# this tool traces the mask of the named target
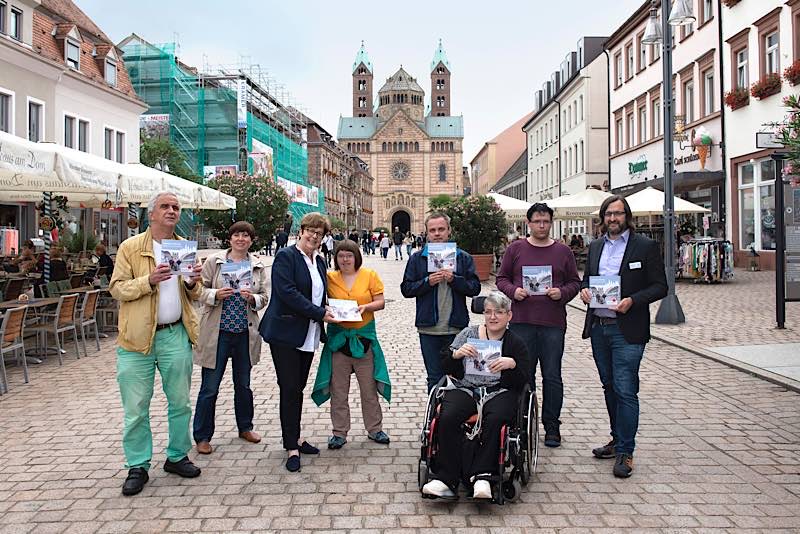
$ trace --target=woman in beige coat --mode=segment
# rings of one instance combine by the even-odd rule
[[[194,362],[202,367],[202,380],[195,411],[193,434],[199,454],[210,454],[213,450],[210,443],[214,433],[215,406],[228,358],[232,361],[235,415],[240,438],[252,443],[259,443],[261,438],[253,429],[253,395],[250,386],[251,367],[260,361],[261,337],[258,330],[259,321],[257,312],[268,304],[268,286],[266,268],[249,250],[255,237],[255,230],[252,224],[240,220],[229,228],[230,249],[212,254],[205,261],[201,274],[203,286],[199,301],[202,305],[199,341],[195,349]]]

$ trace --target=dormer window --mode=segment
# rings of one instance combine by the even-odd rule
[[[105,72],[104,76],[107,83],[112,86],[116,86],[117,82],[117,65],[116,61],[110,58],[106,58],[105,63]]]
[[[69,38],[65,40],[65,59],[68,66],[76,70],[80,70],[80,46],[78,42]]]

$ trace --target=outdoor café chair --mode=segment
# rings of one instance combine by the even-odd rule
[[[86,342],[86,327],[94,326],[94,331],[97,350],[100,350],[98,325],[96,318],[97,307],[100,290],[93,290],[85,293],[82,306],[79,311],[79,316],[78,323],[80,327],[84,353],[88,357]]]
[[[8,392],[8,381],[5,366],[5,354],[9,352],[14,353],[17,358],[17,365],[21,360],[23,367],[24,382],[28,384],[29,380],[28,371],[24,345],[23,332],[27,307],[23,306],[5,311],[0,328],[0,393]]]
[[[22,292],[26,281],[24,278],[12,278],[8,280],[6,285],[3,300],[12,300],[17,299]]]
[[[61,342],[59,335],[69,331],[72,332],[75,345],[76,355],[79,360],[80,356],[80,350],[78,344],[78,339],[75,316],[78,294],[61,295],[54,316],[41,316],[45,322],[29,326],[27,330],[36,332],[38,338],[40,333],[43,338],[43,353],[47,354],[47,334],[54,334],[59,361],[59,365],[63,365]]]
[[[69,280],[69,288],[71,289],[80,288],[84,275],[83,273],[78,273],[70,275]]]

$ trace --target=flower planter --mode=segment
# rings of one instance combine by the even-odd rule
[[[778,74],[769,74],[751,86],[751,95],[759,100],[763,100],[781,91],[782,83],[782,77]]]
[[[472,256],[475,264],[477,276],[481,282],[489,280],[491,274],[493,261],[494,261],[494,256],[490,254],[474,254]]]
[[[736,110],[749,104],[749,91],[744,88],[738,88],[726,93],[724,98],[725,104],[733,110]]]
[[[784,70],[784,77],[789,84],[793,86],[800,85],[800,60],[798,60]]]

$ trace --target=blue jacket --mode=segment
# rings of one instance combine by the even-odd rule
[[[260,323],[259,331],[263,339],[268,343],[278,343],[295,347],[303,346],[311,320],[318,322],[321,328],[321,342],[327,341],[323,321],[327,291],[326,263],[320,255],[316,257],[316,266],[325,287],[322,306],[315,306],[311,301],[312,283],[309,271],[301,252],[294,245],[280,249],[276,254],[271,270],[271,297],[267,310]]]
[[[432,287],[428,282],[427,257],[427,245],[420,251],[416,252],[409,258],[401,285],[401,292],[405,298],[416,298],[416,327],[431,327],[436,325],[439,319],[438,314],[438,285]],[[456,268],[453,279],[449,284],[453,294],[453,306],[448,325],[460,329],[466,327],[469,323],[469,317],[466,305],[466,296],[473,297],[478,295],[481,290],[481,285],[476,273],[473,258],[466,252],[457,248],[456,261]]]

